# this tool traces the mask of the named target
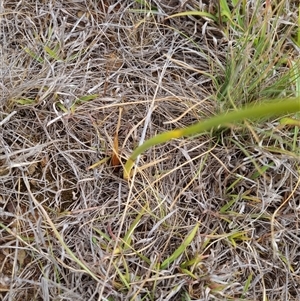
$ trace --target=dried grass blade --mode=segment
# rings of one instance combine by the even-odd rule
[[[31,191],[29,182],[27,177],[25,176],[24,175],[23,180],[24,182],[28,192],[32,200],[37,207],[43,215],[44,216],[56,237],[62,246],[74,261],[89,275],[95,280],[98,281],[100,280],[85,264],[81,262],[69,248],[66,244],[56,228],[45,209],[44,208],[36,199]]]
[[[113,145],[113,153],[111,159],[111,165],[116,168],[118,168],[119,167],[121,163],[120,164],[119,153],[119,142],[118,133],[120,128],[122,112],[123,108],[120,107],[119,110],[119,114],[117,126],[115,135]]]

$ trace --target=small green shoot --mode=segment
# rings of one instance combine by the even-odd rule
[[[252,239],[249,237],[248,236],[246,231],[239,231],[237,232],[231,233],[228,237],[229,242],[231,243],[234,248],[236,248],[238,242],[248,241]]]
[[[143,209],[141,213],[139,213],[137,217],[135,219],[131,225],[129,229],[125,235],[123,240],[124,246],[124,250],[130,248],[132,237],[134,231],[138,225],[141,219],[144,214],[145,210]]]
[[[184,262],[179,266],[184,269],[191,266],[195,266],[199,264],[204,258],[208,257],[207,255],[197,254],[195,255],[197,256],[193,256],[195,257],[191,259]]]
[[[190,270],[183,268],[180,267],[180,271],[190,277],[196,280],[198,279],[198,276],[192,273]]]
[[[241,297],[242,298],[244,298],[246,292],[248,291],[252,281],[253,275],[253,273],[250,273],[246,281],[243,289],[243,293]]]
[[[229,8],[228,1],[226,0],[220,0],[218,4],[219,8],[219,22],[223,25],[230,25],[237,30],[241,32],[245,32],[247,29],[248,25],[245,21],[246,1],[244,0],[241,1],[237,0],[232,0],[233,9],[232,10]]]
[[[15,102],[21,105],[32,105],[36,103],[36,100],[27,98],[22,98],[15,100]]]
[[[265,165],[260,167],[258,171],[254,172],[251,176],[250,179],[254,180],[258,178],[268,170],[269,168],[274,167],[275,163],[273,162],[269,163],[271,164]]]
[[[152,6],[148,1],[144,0],[135,0],[135,2],[140,4],[140,5],[145,7],[146,8],[151,10],[149,11],[156,10],[157,12],[157,8],[156,6]],[[144,13],[146,12],[144,11],[143,11]]]
[[[100,94],[90,94],[92,95],[88,95],[82,96],[76,99],[72,105],[71,105],[70,109],[66,108],[61,102],[56,102],[56,106],[62,111],[65,113],[71,113],[73,116],[78,106],[79,106],[84,103],[95,99],[100,96],[98,95]]]
[[[227,0],[220,0],[219,3],[219,5],[221,20],[222,23],[226,23],[228,19],[232,25],[235,25],[231,11],[228,5],[228,4]]]
[[[37,54],[33,51],[27,47],[25,47],[21,46],[24,51],[28,54],[35,60],[42,64],[44,63],[44,59]]]
[[[87,170],[94,169],[101,165],[105,164],[106,163],[110,160],[111,157],[109,156],[110,157],[105,157],[102,159],[93,164],[87,168]]]
[[[44,45],[44,49],[45,51],[50,57],[51,58],[57,61],[62,61],[64,60],[60,58],[59,53],[59,47],[60,49],[59,45],[56,45],[53,49],[46,45],[45,47]]]
[[[119,276],[121,281],[125,286],[128,289],[126,290],[130,290],[130,283],[129,283],[130,281],[128,272],[128,268],[125,260],[123,260],[123,262],[126,272],[126,273],[124,276],[123,274],[115,263],[113,261],[113,264]]]
[[[232,195],[232,199],[223,206],[221,207],[220,212],[222,214],[228,213],[229,208],[233,206],[231,205],[234,205],[239,199],[239,195]]]
[[[99,94],[90,94],[92,95],[88,95],[82,96],[75,100],[76,101],[72,104],[71,109],[71,113],[74,114],[78,106],[82,104],[83,103],[93,100],[99,97]]]
[[[160,267],[161,270],[165,269],[168,266],[181,255],[183,254],[186,248],[187,248],[194,238],[196,234],[199,227],[199,223],[198,222],[190,233],[184,240],[180,246],[175,250],[173,254],[163,261],[163,262]]]

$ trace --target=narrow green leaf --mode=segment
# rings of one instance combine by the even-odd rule
[[[221,13],[225,15],[229,15],[230,17],[231,13],[231,12],[227,2],[227,0],[220,0],[219,3],[220,3]]]
[[[153,146],[169,141],[172,139],[177,138],[190,136],[205,132],[217,127],[224,127],[230,124],[235,123],[247,119],[256,119],[270,116],[283,115],[300,111],[300,96],[295,98],[277,99],[257,105],[248,106],[242,109],[223,114],[218,115],[203,121],[182,129],[177,129],[159,134],[147,140],[141,145],[135,149],[125,164],[123,175],[124,179],[129,179],[131,170],[136,160],[139,155]]]
[[[231,233],[228,235],[228,239],[230,243],[235,247],[233,248],[236,248],[237,242],[240,241],[247,241],[251,239],[247,236],[247,232],[245,231],[240,231],[242,232],[237,232]]]
[[[27,47],[25,47],[21,46],[23,50],[33,58],[38,61],[38,62],[42,64],[43,62],[44,64],[44,62],[43,58],[39,56],[34,52]]]
[[[193,274],[193,273],[186,269],[182,268],[181,269],[180,268],[181,272],[191,277],[192,278],[197,280],[199,277]]]
[[[160,267],[160,269],[164,269],[165,268],[171,263],[175,260],[182,254],[192,241],[194,238],[196,234],[199,227],[199,223],[198,222],[190,233],[185,239],[182,243],[174,252],[174,253],[165,260],[163,262]]]
[[[111,241],[111,238],[105,233],[98,229],[93,227],[92,229],[100,235],[101,237],[109,242]]]
[[[245,283],[243,290],[242,298],[243,298],[245,294],[248,290],[250,286],[252,279],[253,275],[254,274],[250,273]]]
[[[207,258],[207,255],[197,254],[195,257],[187,261],[183,262],[180,266],[182,269],[186,269],[187,268],[194,265],[198,265],[200,261],[201,262],[206,256]]]
[[[267,165],[260,167],[260,170],[255,172],[251,175],[250,179],[254,179],[253,180],[258,178],[259,177],[269,169],[269,168],[274,166],[275,164],[276,163],[272,162],[268,165]]]
[[[300,97],[300,60],[296,61],[291,60],[293,61],[291,61],[292,66],[290,80],[291,83],[294,83],[295,87],[295,96]],[[299,30],[300,32],[300,29]],[[299,46],[300,48],[300,45]]]
[[[84,102],[85,102],[96,99],[98,96],[99,98],[99,94],[90,94],[92,95],[87,95],[79,97],[77,100],[77,101]]]
[[[146,8],[151,10],[147,11],[148,12],[152,12],[152,10],[156,10],[157,12],[157,8],[156,6],[152,6],[151,4],[144,0],[136,0],[134,1],[144,6],[144,7],[148,7]]]
[[[68,113],[69,112],[67,108],[65,108],[65,107],[62,103],[58,102],[56,104],[58,108],[60,108],[64,113]]]
[[[186,12],[182,12],[174,14],[166,18],[167,19],[178,17],[187,16],[196,16],[205,17],[209,18],[214,21],[217,21],[217,18],[213,15],[209,13],[200,11],[184,11]]]
[[[223,213],[227,213],[227,211],[239,198],[238,194],[237,196],[236,194],[233,199],[225,204],[220,210],[220,213],[225,214]]]
[[[58,47],[57,49],[53,49],[53,50],[49,47],[47,45],[43,47],[45,48],[44,49],[47,54],[52,58],[58,61],[62,61],[63,60],[59,57],[58,52]]]
[[[116,265],[117,264],[113,263],[114,266],[120,278],[120,279],[124,285],[125,285],[128,290],[130,289],[130,286],[126,278],[126,276],[124,276],[120,270]]]
[[[125,235],[123,240],[124,242],[124,250],[128,249],[130,247],[132,238],[132,235],[135,229],[139,223],[144,213],[144,208],[141,213],[136,217],[129,229]]]
[[[35,103],[36,101],[32,99],[26,98],[22,98],[24,99],[18,99],[14,101],[18,103],[18,104],[25,105],[31,105]]]
[[[296,39],[297,43],[297,46],[300,47],[300,5],[299,3],[298,10],[298,21],[297,36],[297,41]]]

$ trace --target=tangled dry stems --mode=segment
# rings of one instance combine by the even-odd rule
[[[205,72],[224,73],[230,41],[218,26],[201,18],[185,17],[166,21],[165,17],[175,12],[200,8],[195,1],[188,1],[183,8],[179,2],[152,1],[160,12],[156,15],[133,12],[141,6],[131,1],[106,1],[6,2],[1,8],[1,120],[12,114],[1,126],[1,177],[0,288],[1,300],[183,300],[264,300],[299,300],[300,243],[299,234],[299,161],[295,152],[290,151],[295,140],[288,128],[278,128],[276,121],[263,126],[248,123],[248,128],[236,127],[192,139],[178,140],[154,148],[139,159],[140,170],[130,185],[120,177],[121,173],[107,162],[90,169],[97,162],[111,155],[120,106],[123,110],[119,135],[120,155],[124,161],[139,143],[144,131],[146,138],[166,130],[185,126],[213,114],[222,107],[216,100],[216,84]],[[159,264],[175,251],[198,221],[201,227],[187,250],[164,270],[159,270]],[[121,248],[122,242],[139,214],[140,219],[131,236],[130,246]],[[183,270],[182,262],[201,257],[200,262],[188,268],[194,278]],[[57,237],[55,228],[68,248],[91,273],[86,272],[74,259]],[[262,176],[255,177],[256,167],[270,166]],[[89,94],[99,94],[94,100],[83,102],[78,99]],[[203,10],[214,9],[200,0]],[[290,23],[294,22],[295,15],[287,13]],[[249,1],[249,13],[256,4]],[[291,11],[291,1],[284,6]],[[30,101],[26,106],[17,101]]]

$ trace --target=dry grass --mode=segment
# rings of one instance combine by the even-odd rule
[[[273,10],[269,21],[272,26],[262,42],[259,30],[261,23],[250,24],[246,40],[241,44],[243,33],[231,24],[218,24],[206,18],[190,16],[165,19],[174,13],[197,9],[215,14],[217,7],[205,1],[152,1],[153,10],[158,9],[156,14],[148,13],[138,1],[89,0],[81,1],[1,1],[1,18],[0,189],[0,300],[111,300],[300,300],[300,229],[299,136],[296,127],[284,127],[272,119],[260,124],[247,123],[186,140],[176,140],[152,149],[139,159],[137,175],[128,183],[121,178],[122,170],[111,166],[109,159],[113,152],[119,113],[123,108],[119,137],[119,154],[123,163],[134,148],[145,139],[163,131],[191,124],[217,112],[268,96],[291,96],[298,92],[294,82],[289,81],[292,63],[298,64],[299,49],[292,39],[295,34],[297,17],[297,1],[282,1]],[[263,16],[265,9],[258,1],[246,1],[249,21],[253,13]],[[198,231],[185,247],[184,242],[194,228]],[[177,256],[169,257],[177,250]]]

